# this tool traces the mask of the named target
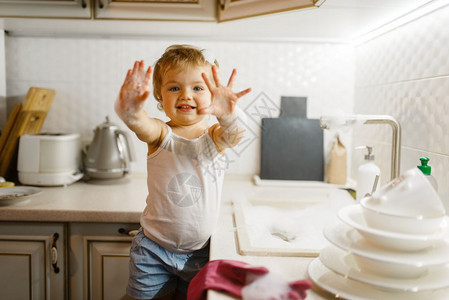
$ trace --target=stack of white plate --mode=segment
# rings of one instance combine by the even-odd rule
[[[372,227],[366,223],[361,205],[357,204],[345,207],[338,212],[340,222],[327,226],[324,231],[325,238],[332,244],[321,251],[320,256],[310,263],[308,270],[309,276],[317,285],[338,297],[350,299],[405,299],[409,300],[418,299],[449,299],[449,217],[444,217],[441,228],[435,232],[428,234],[416,234],[395,232]]]

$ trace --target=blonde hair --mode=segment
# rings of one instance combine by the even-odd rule
[[[155,98],[159,103],[159,107],[161,108],[162,99],[161,92],[161,88],[163,77],[169,70],[185,69],[189,67],[199,67],[215,65],[218,67],[218,63],[214,58],[212,62],[207,60],[204,55],[206,50],[189,45],[173,45],[168,47],[162,56],[157,61],[154,67],[153,76],[153,94]],[[207,58],[211,61],[213,59]]]

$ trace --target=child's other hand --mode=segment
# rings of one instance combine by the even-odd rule
[[[145,65],[144,61],[136,61],[132,70],[128,70],[125,80],[121,88],[120,93],[115,106],[117,112],[122,118],[132,117],[143,108],[144,103],[150,92],[150,82],[152,70],[151,65],[145,72]]]
[[[206,84],[212,95],[212,101],[210,106],[206,108],[201,109],[197,112],[200,114],[210,114],[214,115],[219,118],[233,113],[236,104],[238,99],[251,91],[250,88],[244,90],[237,93],[233,92],[232,89],[233,84],[236,73],[236,69],[233,69],[232,73],[229,79],[227,86],[223,86],[220,81],[217,70],[217,66],[212,66],[212,72],[215,86],[210,82],[206,74],[202,72],[202,76]]]

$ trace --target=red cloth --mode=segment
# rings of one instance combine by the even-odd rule
[[[241,297],[241,291],[246,282],[246,278],[247,274],[262,275],[270,271],[264,267],[255,267],[243,262],[231,260],[214,260],[205,265],[195,277],[190,282],[188,289],[187,300],[205,300],[208,289],[223,291],[225,291],[235,296]],[[300,280],[288,284],[292,289],[290,300],[291,299],[298,299],[305,298],[306,295],[305,290],[310,288],[312,285],[309,280]]]
[[[299,281],[290,282],[289,285],[292,290],[289,295],[291,297],[288,299],[304,299],[307,297],[306,290],[312,288],[312,282],[309,280],[297,280]],[[299,298],[296,297],[299,296]]]

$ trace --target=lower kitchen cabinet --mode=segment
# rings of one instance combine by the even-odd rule
[[[125,224],[71,223],[69,226],[69,239],[70,249],[69,253],[70,269],[70,299],[75,300],[92,299],[90,300],[105,299],[112,300],[117,299],[121,299],[125,296],[129,273],[128,265],[129,261],[129,251],[131,244],[133,233],[139,228],[139,224]]]
[[[0,299],[16,300],[29,299],[67,299],[66,270],[67,270],[66,249],[66,225],[57,223],[4,222],[0,222]]]
[[[122,224],[114,223],[50,223],[28,222],[0,222],[0,299],[17,300],[31,299],[36,300],[59,300],[68,299],[73,300],[122,299],[125,295],[129,272],[128,268],[129,252],[133,235],[139,227],[139,224],[131,223]]]

